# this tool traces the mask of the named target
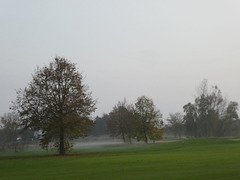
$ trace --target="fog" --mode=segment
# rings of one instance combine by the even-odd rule
[[[128,145],[130,145],[123,142],[122,139],[116,138],[111,138],[107,135],[104,135],[100,136],[91,136],[84,138],[80,138],[76,140],[73,141],[74,145],[73,149],[94,149],[104,147],[119,146]]]
[[[126,143],[124,143],[122,139],[118,138],[112,138],[107,135],[102,135],[100,136],[89,136],[85,138],[80,138],[72,141],[70,142],[74,145],[73,146],[69,151],[70,152],[75,150],[84,152],[85,150],[89,153],[94,152],[99,152],[103,151],[116,149],[116,150],[124,148],[132,148],[145,145],[145,143],[143,142],[138,142],[134,139],[132,144]],[[34,152],[45,151],[45,152],[50,154],[55,153],[57,152],[56,148],[53,147],[53,143],[49,143],[48,149],[42,149],[40,145],[38,140],[33,140],[35,141],[16,141],[11,143],[1,144],[0,145],[0,153],[4,154],[5,153],[12,152],[16,153],[27,152]],[[160,143],[160,141],[157,142]],[[154,142],[149,142],[152,143]]]

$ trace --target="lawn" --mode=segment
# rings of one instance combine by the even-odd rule
[[[207,179],[240,179],[240,141],[223,139],[195,139],[185,141],[184,145],[180,142],[148,144],[149,145],[136,144],[127,146],[121,145],[98,147],[74,151],[69,155],[65,157],[60,157],[52,154],[42,153],[23,153],[15,155],[11,154],[0,154],[0,180],[9,179],[59,179],[94,179],[98,180],[103,179],[161,179],[182,179],[186,180]]]

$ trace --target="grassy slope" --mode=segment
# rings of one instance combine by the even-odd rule
[[[59,157],[49,156],[29,158],[25,155],[19,158],[8,156],[0,156],[0,179],[87,179],[172,179],[220,179],[240,179],[240,142],[220,139],[203,139],[199,140],[192,140],[186,141],[184,146],[179,142],[167,144],[138,145],[128,146],[116,146],[93,149],[88,153],[81,151],[73,153],[79,153],[79,156],[69,157]]]

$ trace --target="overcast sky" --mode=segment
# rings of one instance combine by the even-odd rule
[[[0,84],[1,88],[0,97],[0,116],[9,111],[9,105],[16,97],[15,89],[26,87],[36,67],[47,65],[57,55],[62,56],[76,63],[79,70],[85,77],[84,82],[89,85],[90,89],[93,93],[93,97],[98,100],[96,115],[102,115],[103,112],[108,113],[118,101],[126,98],[129,103],[134,103],[139,96],[144,95],[151,97],[166,119],[169,113],[181,112],[183,105],[193,100],[196,93],[196,88],[205,77],[211,85],[217,85],[228,99],[240,102],[240,0],[234,0],[117,0],[63,0],[43,0],[39,1],[25,0],[0,0]]]

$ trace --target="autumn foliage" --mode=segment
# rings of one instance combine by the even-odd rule
[[[21,126],[23,126],[27,129],[40,130],[40,143],[43,148],[48,148],[49,144],[52,143],[54,147],[57,147],[60,155],[64,155],[66,151],[72,146],[70,141],[79,137],[87,136],[89,129],[94,123],[89,117],[91,113],[95,110],[95,102],[88,91],[87,86],[83,84],[83,77],[77,70],[75,64],[64,58],[60,57],[56,57],[49,65],[42,68],[38,68],[32,76],[32,80],[25,89],[17,91],[17,97],[11,108],[19,114],[21,122]]]

